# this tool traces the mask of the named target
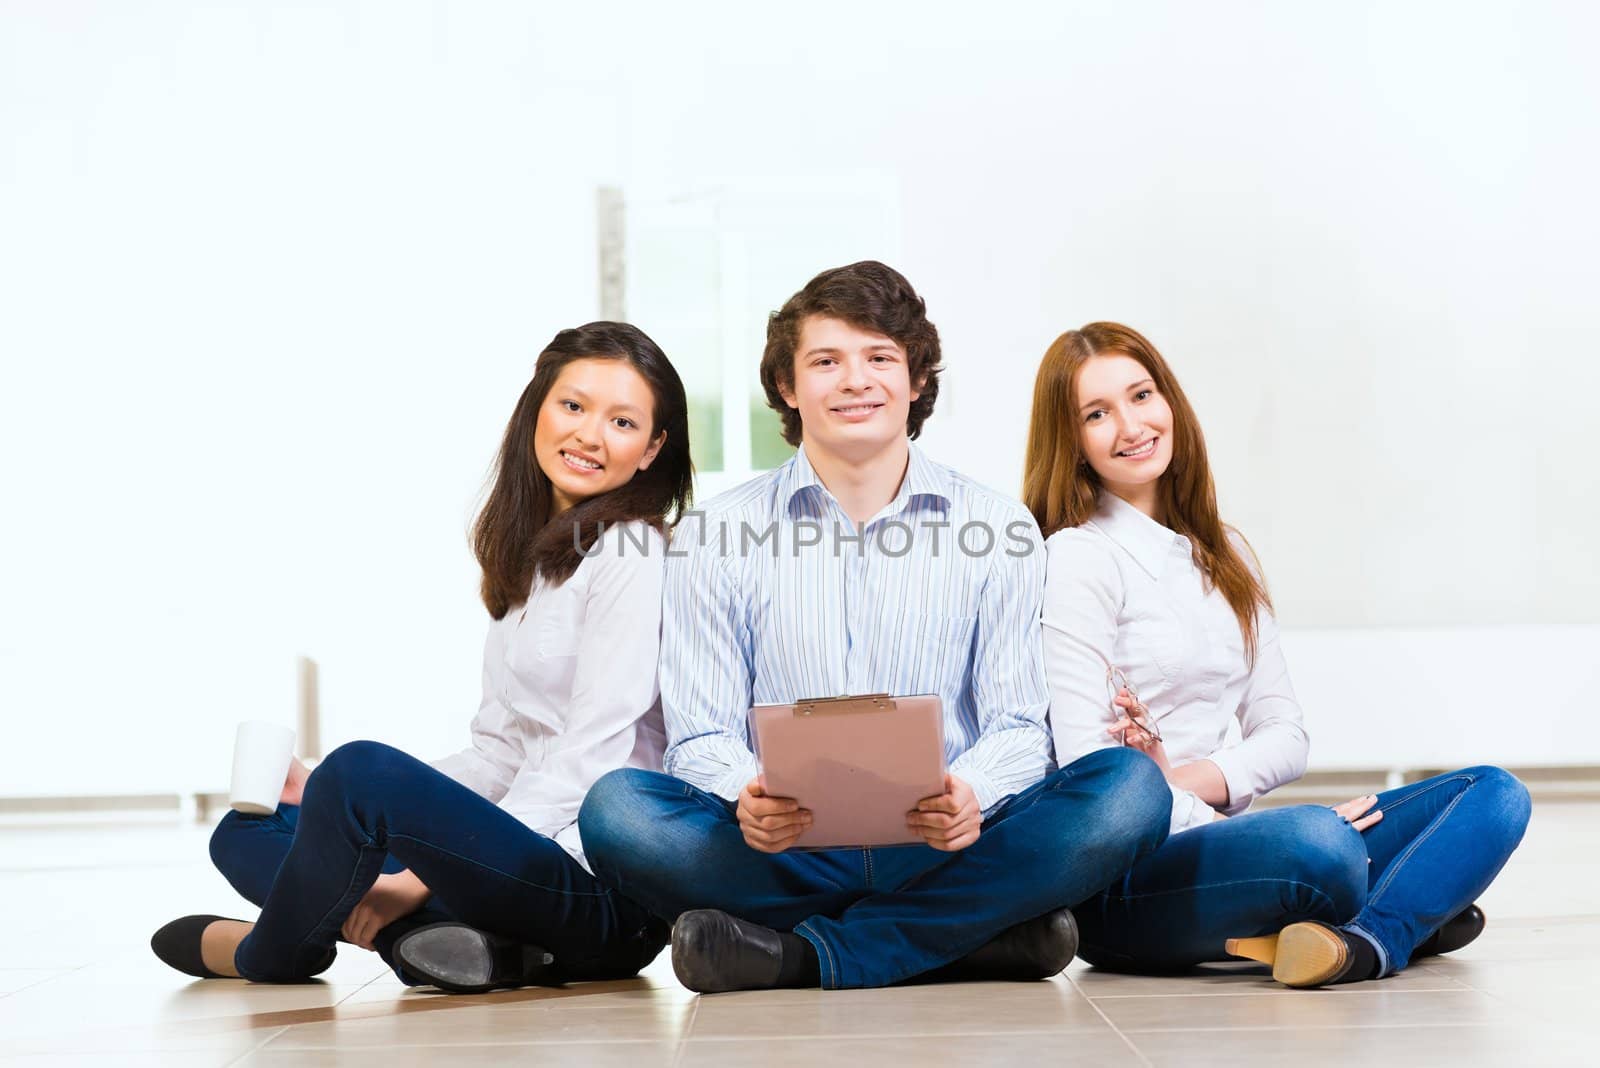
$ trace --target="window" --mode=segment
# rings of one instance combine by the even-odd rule
[[[689,397],[693,454],[698,474],[697,495],[701,500],[784,462],[794,451],[782,438],[779,417],[768,406],[758,375],[768,316],[820,270],[868,258],[894,263],[898,258],[899,228],[898,201],[890,182],[855,179],[780,186],[744,183],[700,191],[658,196],[628,194],[624,204],[625,315],[658,342],[681,373]]]

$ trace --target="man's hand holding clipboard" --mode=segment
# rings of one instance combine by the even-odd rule
[[[746,842],[751,848],[768,853],[779,853],[793,845],[804,830],[811,825],[813,820],[811,812],[801,808],[793,798],[767,797],[758,778],[747,784],[739,794],[736,812],[739,824]]]
[[[920,800],[918,808],[907,813],[907,825],[932,848],[955,852],[977,841],[982,826],[982,813],[972,788],[957,776],[946,773],[946,793]],[[812,815],[793,799],[766,796],[759,780],[753,780],[742,789],[737,803],[737,817],[746,842],[751,848],[768,853],[779,853],[793,845],[812,822]]]
[[[921,835],[928,846],[944,851],[958,851],[976,842],[982,826],[983,814],[973,790],[965,781],[954,775],[946,773],[946,793],[921,800],[917,808],[907,814],[907,825]]]
[[[961,850],[977,840],[983,813],[969,784],[949,773],[944,761],[942,705],[936,695],[895,696],[877,694],[803,700],[790,705],[758,705],[750,711],[751,732],[762,767],[761,776],[740,791],[736,814],[747,845],[772,854],[793,847],[831,848],[921,844],[945,851]]]

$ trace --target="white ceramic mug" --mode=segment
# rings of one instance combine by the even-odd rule
[[[278,724],[265,721],[246,721],[239,724],[236,735],[229,800],[231,808],[242,813],[268,816],[276,811],[287,777],[293,754],[295,732]]]

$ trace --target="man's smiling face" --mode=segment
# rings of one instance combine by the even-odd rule
[[[800,413],[803,442],[810,453],[824,452],[857,462],[878,453],[906,432],[909,407],[920,396],[910,381],[907,354],[901,345],[885,335],[865,330],[837,318],[812,315],[802,322],[793,362],[793,381],[781,394],[788,405]]]

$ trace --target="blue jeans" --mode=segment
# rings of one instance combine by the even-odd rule
[[[337,940],[343,922],[383,870],[411,869],[433,894],[423,910],[385,927],[375,941],[393,967],[392,946],[401,934],[429,922],[456,920],[517,941],[541,945],[555,956],[564,977],[578,979],[623,978],[634,974],[657,954],[667,938],[667,926],[598,881],[556,843],[435,769],[389,746],[363,740],[339,747],[310,774],[298,812],[265,817],[226,817],[213,837],[212,856],[236,889],[262,906],[259,920],[234,955],[240,975],[256,981],[297,981],[313,975]]]
[[[1088,897],[1164,841],[1170,817],[1170,794],[1155,763],[1130,749],[1106,749],[1086,756],[1009,800],[986,820],[977,843],[952,854],[921,845],[761,853],[745,844],[732,803],[665,774],[626,769],[607,774],[591,789],[578,820],[588,858],[601,879],[669,920],[690,909],[713,908],[809,939],[818,953],[823,988],[880,987],[919,975],[967,955],[1009,926]]]
[[[1378,794],[1381,822],[1359,833],[1326,806],[1304,805],[1250,813],[1178,833],[1100,894],[1075,909],[1082,937],[1081,957],[1097,966],[1120,971],[1157,972],[1183,970],[1201,962],[1226,960],[1225,939],[1271,934],[1291,923],[1314,919],[1365,937],[1377,950],[1381,976],[1404,969],[1418,943],[1485,891],[1521,840],[1532,808],[1524,785],[1500,768],[1479,765]]]

